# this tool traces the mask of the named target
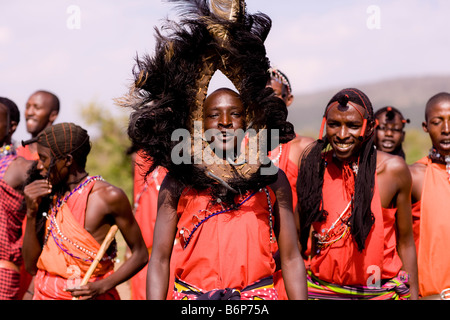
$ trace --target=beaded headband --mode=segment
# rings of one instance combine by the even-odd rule
[[[271,77],[272,78],[276,80],[286,87],[288,91],[288,93],[291,93],[292,92],[292,88],[290,83],[288,79],[285,74],[278,69],[276,68],[272,68],[272,66],[269,70]]]

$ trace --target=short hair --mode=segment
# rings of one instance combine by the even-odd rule
[[[8,118],[9,122],[14,121],[18,123],[20,122],[20,112],[16,104],[11,100],[5,97],[0,97],[0,104],[2,104],[6,106],[9,119]]]
[[[54,94],[51,92],[44,90],[38,90],[32,95],[37,94],[44,94],[49,96],[51,100],[50,107],[51,107],[51,111],[56,111],[58,114],[60,110],[60,101],[58,97]]]
[[[437,94],[436,94],[430,98],[426,104],[425,113],[425,120],[428,121],[428,112],[431,107],[432,106],[445,101],[450,101],[450,93],[446,92],[441,92]]]

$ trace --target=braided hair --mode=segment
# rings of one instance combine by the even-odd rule
[[[80,169],[84,170],[85,168],[87,157],[91,149],[90,139],[87,131],[79,126],[72,123],[61,123],[50,126],[45,129],[36,137],[26,141],[22,141],[22,145],[30,144],[35,142],[50,149],[51,157],[49,168],[47,172],[47,178],[55,165],[57,160],[65,157],[70,154],[77,165]],[[40,203],[36,219],[36,229],[39,241],[42,245],[45,229],[45,219],[41,212],[48,212],[51,205],[51,197],[44,197]],[[25,186],[35,180],[39,180],[43,178],[40,173],[37,167],[37,162],[35,162],[28,172],[28,177]],[[63,195],[67,190],[67,186],[65,182],[61,182],[57,185],[53,185],[52,191],[52,195]]]
[[[319,138],[315,143],[311,144],[303,154],[297,184],[297,193],[299,201],[299,207],[301,228],[300,233],[300,239],[302,247],[306,249],[311,225],[314,222],[325,220],[327,214],[323,207],[323,195],[322,191],[326,164],[323,156],[324,152],[329,151],[331,147],[327,138],[322,137],[323,128],[326,118],[327,111],[330,105],[336,102],[343,106],[347,106],[350,101],[361,106],[366,110],[364,118],[365,123],[374,124],[374,116],[371,102],[363,92],[354,88],[348,88],[340,91],[334,95],[327,105],[321,130],[321,134]],[[365,125],[363,125],[362,136],[360,137],[363,141],[362,147],[359,151],[359,166],[358,173],[355,180],[355,186],[354,201],[351,215],[349,222],[351,233],[358,246],[358,250],[361,251],[365,248],[365,241],[374,223],[374,216],[371,210],[371,203],[373,195],[375,181],[376,159],[376,150],[374,146],[374,136],[373,131],[365,133]]]
[[[410,123],[410,119],[405,119],[405,118],[401,112],[396,108],[391,106],[386,106],[376,111],[374,115],[376,123],[377,124],[376,129],[379,130],[378,128],[380,124],[379,125],[379,120],[382,114],[385,114],[385,118],[387,123],[393,123],[395,120],[395,118],[397,115],[402,123],[402,129],[405,127],[406,123]],[[400,146],[395,149],[392,153],[393,154],[399,156],[401,156],[404,160],[405,158],[405,154],[401,144]]]

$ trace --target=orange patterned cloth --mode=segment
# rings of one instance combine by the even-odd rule
[[[100,245],[84,227],[85,214],[88,196],[95,182],[94,178],[87,178],[91,181],[78,191],[74,192],[70,198],[58,208],[56,214],[47,220],[46,226],[51,228],[38,261],[37,266],[39,270],[35,279],[35,294],[33,299],[37,300],[46,299],[66,299],[70,300],[72,297],[70,293],[64,291],[65,288],[79,285],[82,279],[89,268],[92,261],[95,257],[95,253],[100,249]],[[113,271],[114,265],[111,259],[102,259],[93,273],[93,281],[107,276]],[[114,298],[120,298],[114,288],[104,297],[97,297],[100,299],[113,296]],[[83,248],[85,250],[80,250],[76,246]]]

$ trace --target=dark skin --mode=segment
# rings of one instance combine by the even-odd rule
[[[4,174],[3,179],[8,185],[20,192],[22,192],[22,187],[25,182],[27,178],[27,172],[32,165],[33,161],[28,161],[21,157],[17,157],[16,159],[11,162]],[[9,126],[9,130],[7,130],[8,126],[7,111],[6,106],[0,103],[0,146],[7,145],[11,144],[11,138],[17,127],[18,123],[14,121],[10,121]]]
[[[376,130],[376,145],[378,150],[383,151],[389,153],[393,153],[399,148],[400,148],[405,138],[405,132],[403,129],[404,125],[401,118],[400,114],[395,114],[395,118],[390,121],[386,121],[386,112],[379,115],[378,119],[380,124]]]
[[[289,160],[296,164],[299,162],[300,157],[307,146],[315,141],[312,137],[301,136],[297,135],[293,140],[289,142],[290,145]],[[272,78],[268,84],[274,90],[274,94],[285,102],[287,108],[292,104],[294,100],[294,96],[288,91],[287,87],[275,79]]]
[[[411,299],[418,299],[417,260],[412,228],[411,201],[411,189],[412,181],[405,161],[400,157],[391,155],[381,151],[377,151],[377,166],[376,171],[382,208],[397,207],[396,223],[397,233],[397,249],[403,264],[402,269],[408,272],[410,276],[409,282],[411,293]],[[363,142],[359,138],[362,132],[363,120],[361,116],[365,114],[365,108],[355,104],[345,109],[341,109],[337,107],[332,108],[328,111],[327,118],[327,125],[326,134],[339,162],[356,158],[361,148]],[[374,129],[373,124],[368,124],[365,135],[367,138]]]
[[[450,100],[445,100],[427,105],[426,110],[426,120],[422,124],[423,131],[429,134],[433,147],[436,148],[439,153],[444,156],[450,154],[450,147],[448,141],[450,141]],[[409,166],[412,178],[413,185],[412,190],[412,202],[414,203],[421,200],[424,183],[425,174],[427,166],[419,163],[415,163]],[[431,296],[423,297],[423,299],[432,300],[440,300],[440,295],[433,295]],[[439,163],[444,164],[444,162],[433,160],[434,163]]]
[[[25,118],[27,130],[33,138],[35,137],[47,127],[52,125],[52,124],[56,119],[58,115],[58,111],[54,109],[53,102],[51,96],[47,93],[38,91],[31,95],[27,101],[25,111]],[[27,146],[32,154],[37,151],[37,143],[33,143]]]
[[[71,288],[67,289],[73,296],[82,299],[91,299],[104,293],[130,278],[142,268],[148,262],[148,253],[138,225],[133,216],[130,204],[126,195],[122,190],[104,181],[97,181],[94,186],[88,198],[85,221],[85,229],[101,244],[110,228],[114,223],[118,226],[131,252],[131,256],[124,264],[108,277],[98,281],[90,282],[86,285],[79,288]],[[67,155],[65,158],[56,160],[55,167],[51,172],[48,179],[36,180],[25,187],[25,196],[27,207],[27,222],[23,245],[23,255],[27,271],[34,275],[37,270],[36,265],[42,250],[35,231],[36,215],[41,198],[47,196],[52,192],[52,185],[56,185],[64,181],[69,190],[66,194],[73,190],[87,175],[86,171],[78,166],[71,155]],[[42,177],[46,175],[50,165],[51,153],[50,149],[37,144],[40,159],[37,167],[41,172]]]
[[[168,291],[170,260],[178,223],[177,210],[178,201],[180,196],[180,184],[168,174],[162,184],[158,199],[158,212],[155,227],[153,248],[148,270],[147,285],[147,299],[154,300],[161,300],[166,298]],[[279,171],[277,181],[270,186],[276,195],[276,201],[274,205],[275,226],[280,226],[274,230],[278,241],[287,294],[290,299],[307,299],[305,267],[300,253],[299,246],[292,210],[292,196],[289,183],[283,171]],[[210,122],[205,129],[212,128],[219,129],[225,127],[236,129],[243,129],[244,119],[243,112],[238,116],[231,111],[236,107],[236,95],[225,90],[213,92],[205,101],[205,117],[218,111],[215,105],[221,105],[223,108],[218,117],[213,117],[214,121]],[[232,145],[225,144],[230,148],[236,148]]]

